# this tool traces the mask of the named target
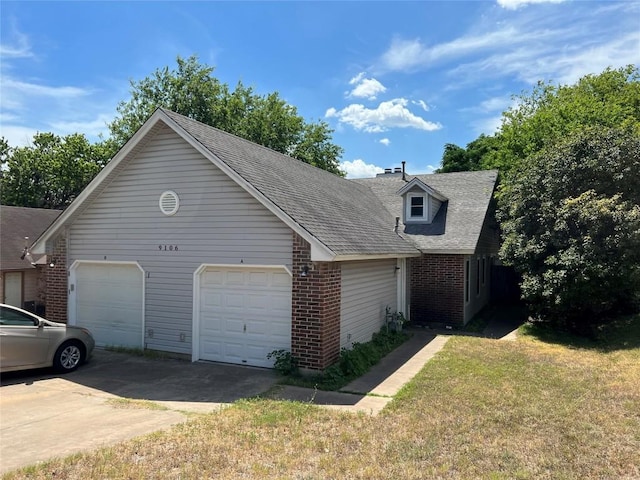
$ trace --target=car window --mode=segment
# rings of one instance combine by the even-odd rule
[[[4,307],[0,307],[0,325],[17,326],[36,326],[38,323],[37,319],[31,316],[21,312],[8,308]]]

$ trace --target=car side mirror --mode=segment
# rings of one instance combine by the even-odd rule
[[[43,328],[45,326],[45,322],[42,320],[38,320],[38,324],[37,327],[39,328]]]

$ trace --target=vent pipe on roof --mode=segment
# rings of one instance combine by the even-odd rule
[[[399,228],[399,222],[400,218],[401,217],[397,216],[395,218],[395,223],[394,232],[397,233]]]
[[[406,161],[402,161],[402,180],[405,181],[406,181],[406,176],[405,167]]]

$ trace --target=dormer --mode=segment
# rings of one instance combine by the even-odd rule
[[[414,178],[401,189],[397,193],[403,197],[403,224],[415,224],[419,223],[428,224],[432,222],[442,204],[448,200],[446,197],[417,178]]]

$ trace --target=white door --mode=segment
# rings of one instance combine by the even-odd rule
[[[22,272],[4,272],[4,294],[5,298],[3,303],[22,308],[22,283],[23,281]]]
[[[207,267],[200,275],[199,328],[199,359],[265,367],[273,367],[273,360],[267,360],[267,354],[274,350],[282,349],[290,350],[291,342],[291,277],[284,268],[264,267]]]
[[[75,299],[74,308],[70,309],[70,324],[88,328],[94,336],[98,346],[120,346],[138,348],[143,348],[143,273],[137,264],[79,263],[72,270],[72,277]]]

